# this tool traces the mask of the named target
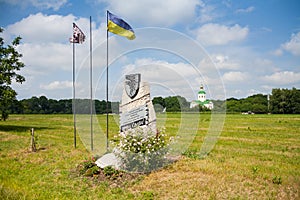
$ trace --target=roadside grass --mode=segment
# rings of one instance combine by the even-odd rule
[[[190,128],[197,128],[197,133],[185,156],[176,162],[157,171],[141,176],[136,180],[121,187],[111,185],[106,181],[99,182],[98,179],[79,176],[75,169],[82,161],[90,159],[92,155],[86,150],[78,137],[76,150],[73,144],[73,130],[72,115],[13,115],[5,122],[0,121],[0,199],[300,199],[300,115],[249,115],[227,114],[223,130],[212,152],[204,159],[199,159],[197,153],[200,149],[206,133],[209,128],[210,114],[190,114],[190,119],[198,119],[199,126]],[[157,114],[158,127],[165,127],[168,136],[176,136],[181,124],[181,114],[175,113]],[[38,150],[35,154],[29,151],[30,141],[30,128],[34,128],[38,138]],[[118,133],[117,116],[109,115],[110,129],[109,135],[112,139]],[[102,130],[106,130],[106,119],[104,114],[96,117]],[[191,126],[196,123],[191,122]]]

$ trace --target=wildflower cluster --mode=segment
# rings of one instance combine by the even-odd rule
[[[132,129],[120,134],[120,141],[116,148],[115,152],[116,156],[120,158],[121,164],[121,168],[128,171],[139,172],[149,172],[163,166],[167,162],[166,158],[167,150],[167,146],[165,139],[166,135],[164,129],[154,133],[150,128],[146,127],[137,127],[139,128]]]

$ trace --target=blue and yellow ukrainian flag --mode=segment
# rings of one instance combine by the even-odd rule
[[[131,40],[135,39],[135,34],[133,30],[129,24],[122,19],[117,16],[113,14],[108,11],[107,10],[108,14],[108,23],[107,25],[108,31],[118,35],[123,36]]]

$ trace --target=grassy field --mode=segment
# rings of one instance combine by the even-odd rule
[[[121,186],[113,185],[106,181],[80,176],[76,172],[76,167],[83,161],[90,158],[91,154],[87,151],[78,138],[78,146],[75,150],[73,143],[73,124],[71,115],[11,115],[7,122],[0,121],[0,199],[300,199],[300,115],[227,115],[222,133],[213,150],[205,159],[194,158],[193,152],[199,150],[209,126],[210,114],[190,114],[192,118],[199,118],[199,125],[196,136],[186,156],[182,156],[180,160],[164,168],[146,175],[141,176]],[[158,123],[165,126],[167,134],[171,135],[178,130],[180,122],[180,114],[169,114],[166,116],[158,115]],[[30,141],[30,128],[34,128],[38,139],[38,152],[34,153],[29,151]],[[111,128],[110,135],[117,134],[118,128],[110,115]],[[99,116],[100,125],[105,129],[105,116]]]

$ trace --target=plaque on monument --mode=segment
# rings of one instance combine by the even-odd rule
[[[141,82],[141,74],[131,74],[125,76],[125,82],[122,96],[122,100],[120,106],[120,131],[123,132],[127,130],[135,128],[139,126],[148,126],[154,132],[156,132],[156,118],[154,108],[152,102],[150,98],[150,93],[149,84],[146,82]]]
[[[128,129],[133,128],[144,125],[147,125],[148,123],[148,109],[146,104],[144,105],[143,105],[128,111],[123,113],[122,114],[120,118],[120,124],[121,132],[122,132]]]

